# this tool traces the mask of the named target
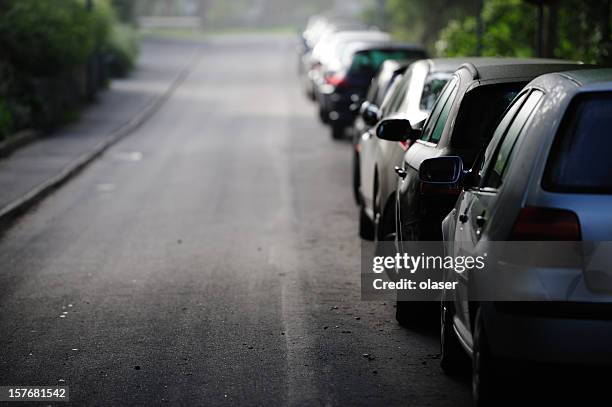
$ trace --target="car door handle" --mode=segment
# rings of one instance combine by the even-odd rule
[[[466,223],[468,220],[469,219],[467,215],[465,214],[461,214],[459,217],[459,221],[462,223]]]
[[[486,225],[486,220],[487,220],[485,216],[484,215],[480,215],[476,217],[476,225],[480,228],[484,227],[485,223]]]
[[[407,171],[402,168],[397,166],[395,168],[395,172],[401,179],[405,179],[407,175]]]

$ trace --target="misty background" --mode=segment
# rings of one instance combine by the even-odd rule
[[[306,1],[290,0],[138,0],[135,9],[142,26],[147,27],[172,27],[181,26],[208,29],[233,28],[298,28],[304,25],[307,19],[314,14],[324,13],[346,17],[360,19],[365,15],[367,10],[375,9],[385,3],[378,0],[312,0]]]

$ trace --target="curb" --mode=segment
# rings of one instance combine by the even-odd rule
[[[0,144],[0,158],[4,158],[8,156],[21,147],[26,145],[38,138],[40,134],[39,132],[31,129],[27,129],[19,132],[10,137],[5,141]]]
[[[0,209],[0,229],[5,227],[49,194],[80,172],[113,145],[136,130],[157,112],[189,74],[191,66],[196,62],[200,55],[200,50],[196,49],[189,60],[188,64],[174,77],[166,90],[157,96],[132,119],[110,134],[90,151],[82,155],[66,167],[62,171],[36,187],[21,197]]]

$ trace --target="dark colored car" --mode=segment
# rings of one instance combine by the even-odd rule
[[[419,59],[426,58],[426,52],[419,46],[394,43],[363,43],[355,42],[348,45],[341,55],[336,55],[336,61],[331,64],[331,68],[321,79],[318,89],[318,94],[320,109],[327,113],[332,136],[335,139],[344,137],[346,128],[352,125],[358,113],[350,106],[364,100],[373,78],[384,61],[389,60],[400,60],[413,61]]]
[[[388,43],[391,39],[391,34],[374,29],[369,30],[349,30],[331,31],[322,36],[305,60],[306,69],[304,78],[306,89],[312,89],[312,95],[315,101],[319,100],[319,90],[325,83],[324,78],[334,74],[342,67],[340,63],[341,57],[349,46],[355,43],[366,44],[379,44]],[[328,120],[328,112],[320,111],[320,119],[326,124]]]
[[[408,121],[395,120],[383,121],[377,126],[377,134],[380,138],[393,141],[413,140],[413,144],[405,155],[403,165],[397,168],[398,183],[395,204],[386,209],[380,222],[386,240],[396,240],[399,253],[404,253],[402,241],[441,241],[441,222],[453,208],[460,192],[459,188],[432,188],[418,178],[421,163],[430,158],[445,156],[460,156],[467,167],[471,166],[479,151],[486,146],[503,113],[514,98],[529,81],[542,74],[575,69],[580,66],[572,62],[556,60],[484,58],[465,64],[457,70],[442,92],[421,132],[412,131]],[[409,324],[419,317],[410,307],[410,303],[398,301],[395,318],[402,324]]]

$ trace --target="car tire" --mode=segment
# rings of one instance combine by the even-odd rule
[[[364,209],[363,205],[360,205],[359,216],[359,235],[362,239],[370,241],[374,241],[374,224],[370,218],[367,215]]]
[[[454,315],[452,303],[442,301],[440,308],[440,365],[443,371],[449,375],[455,375],[469,370],[464,370],[468,365],[469,360],[466,353],[462,347],[453,328],[453,317]]]
[[[497,364],[490,352],[488,345],[480,307],[476,312],[474,321],[473,342],[472,369],[472,383],[473,405],[476,407],[493,406],[497,405],[497,397],[499,385]]]
[[[336,140],[343,139],[345,136],[345,127],[339,125],[333,124],[331,126],[331,135],[332,139]]]

